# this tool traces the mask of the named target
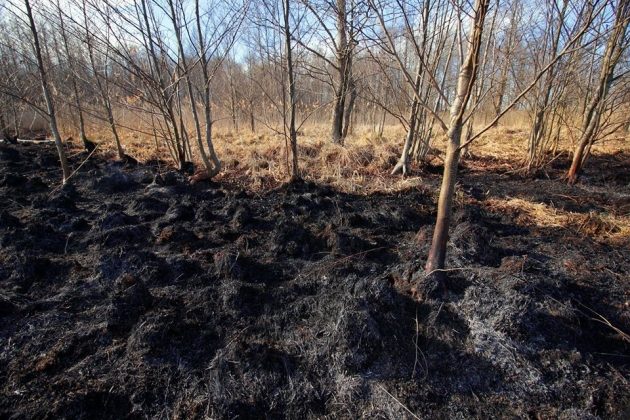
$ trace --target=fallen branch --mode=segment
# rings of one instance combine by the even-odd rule
[[[47,143],[54,143],[54,140],[50,139],[37,140],[35,139],[17,139],[16,141],[19,143],[32,143],[36,144]]]

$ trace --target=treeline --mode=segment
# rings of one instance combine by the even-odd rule
[[[111,131],[119,158],[126,158],[119,132],[121,128],[136,130],[168,149],[174,162],[181,167],[196,156],[203,165],[205,178],[211,178],[221,171],[221,162],[213,147],[213,125],[228,122],[234,130],[270,130],[284,137],[291,156],[290,177],[300,178],[298,131],[307,120],[328,123],[330,141],[342,145],[357,124],[368,124],[381,131],[386,119],[398,121],[407,132],[394,173],[408,174],[411,162],[424,160],[436,136],[448,139],[433,247],[426,267],[429,272],[442,269],[459,159],[471,143],[499,124],[506,113],[517,108],[528,114],[530,127],[523,171],[534,171],[556,156],[561,136],[570,136],[575,145],[572,165],[567,170],[567,182],[575,183],[594,143],[619,130],[627,129],[629,118],[628,36],[629,0],[206,0],[4,0],[0,17],[0,124],[6,138],[19,136],[21,111],[34,110],[46,118],[58,149],[65,181],[69,175],[57,119],[72,120],[87,150],[94,149],[85,121],[102,121]],[[121,109],[135,118],[117,119]]]

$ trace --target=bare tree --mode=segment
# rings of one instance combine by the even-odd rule
[[[319,64],[310,68],[311,74],[317,77],[323,77],[326,81],[332,92],[331,138],[333,143],[343,145],[351,123],[352,115],[357,97],[357,85],[354,75],[355,60],[357,55],[358,37],[364,19],[363,2],[359,0],[353,0],[349,2],[345,0],[301,0],[311,14],[312,23],[309,37],[295,39],[300,45],[320,60]],[[316,39],[332,53],[332,58],[328,55],[326,50],[314,46],[309,42]],[[325,66],[325,71],[320,70],[322,62]]]
[[[212,167],[208,166],[208,176],[211,178],[217,175],[221,169],[221,163],[214,149],[212,131],[213,120],[212,115],[211,88],[211,82],[213,71],[210,67],[208,55],[208,47],[202,27],[201,14],[198,0],[195,0],[195,18],[198,41],[197,53],[201,64],[202,83],[202,100],[205,129],[205,137],[209,156],[212,163]],[[233,20],[219,36],[218,40],[219,44],[214,47],[213,51],[217,51],[220,44],[220,40],[231,35],[232,37],[228,44],[230,48],[234,41],[234,31],[240,27],[243,19],[242,16],[232,16]],[[203,145],[199,145],[203,150]]]
[[[471,98],[470,109],[475,109],[481,106],[484,98],[484,94],[494,90],[493,85],[496,66],[496,60],[490,55],[491,51],[495,52],[495,48],[492,48],[492,44],[496,39],[496,35],[495,31],[497,23],[497,17],[500,11],[500,1],[496,0],[494,9],[488,30],[486,30],[487,35],[486,40],[482,47],[482,56],[479,68],[480,80],[477,82]],[[476,113],[472,113],[468,119],[465,130],[465,139],[468,140],[473,136]],[[466,146],[463,150],[464,156],[469,156],[469,151]],[[487,84],[491,85],[486,88]]]
[[[24,0],[24,3],[32,37],[34,53],[36,58],[41,86],[47,109],[47,116],[49,120],[50,127],[61,164],[62,172],[62,183],[65,184],[70,175],[70,171],[60,133],[58,129],[55,105],[49,86],[47,70],[43,59],[38,32],[31,7],[30,0]]]
[[[258,121],[284,140],[286,145],[286,166],[292,182],[301,178],[298,147],[298,131],[312,113],[307,110],[299,116],[298,101],[298,63],[303,63],[303,58],[299,54],[298,45],[302,45],[300,22],[304,15],[304,8],[289,0],[265,0],[252,16],[253,30],[252,43],[258,51],[256,55],[259,62],[257,72],[253,66],[254,59],[250,56],[249,65],[250,81],[254,84],[264,103],[263,108],[267,108],[271,111]]]
[[[351,46],[354,40],[348,40],[348,33],[346,0],[336,0],[336,4],[335,13],[337,37],[335,47],[336,69],[338,75],[336,83],[333,106],[331,134],[333,143],[343,144],[344,140],[344,132],[343,128],[346,96],[351,86],[352,60],[352,55]]]
[[[398,67],[398,72],[387,78],[390,85],[397,85],[397,80],[402,79],[403,87],[398,94],[408,97],[407,117],[401,114],[397,115],[406,127],[407,133],[400,158],[391,174],[400,172],[404,175],[408,173],[410,157],[414,156],[417,160],[423,159],[428,151],[435,121],[445,127],[444,123],[440,117],[436,118],[443,103],[448,103],[445,93],[448,73],[456,39],[450,33],[453,28],[453,9],[447,0],[427,0],[422,2],[419,8],[414,7],[415,2],[404,2],[396,13],[389,12],[389,4],[384,1],[370,0],[370,6],[378,22],[377,29],[367,36],[374,41]],[[382,58],[373,55],[385,75],[388,73],[387,69],[391,64],[383,62]],[[386,101],[379,104],[388,112],[393,114],[391,107]],[[415,19],[419,20],[417,26],[411,24]]]
[[[468,50],[460,69],[457,85],[457,93],[450,109],[450,118],[447,135],[448,139],[444,170],[438,203],[437,218],[432,241],[425,269],[429,274],[444,268],[448,235],[460,153],[460,145],[464,119],[464,114],[472,93],[477,74],[484,24],[489,6],[490,0],[476,0],[473,12],[473,17],[468,38]]]
[[[206,168],[207,176],[211,178],[215,175],[213,166],[207,156],[202,140],[202,133],[200,121],[195,100],[195,96],[190,75],[191,69],[188,64],[182,40],[182,26],[179,10],[183,10],[176,5],[175,0],[167,0],[170,14],[169,16],[173,29],[176,38],[178,55],[178,77],[184,80],[186,84],[186,88],[190,99],[190,107],[194,122],[195,132],[198,148],[202,161]],[[198,0],[195,0],[195,19],[199,20],[198,4]],[[203,35],[201,33],[199,36],[201,41]],[[182,123],[182,129],[184,128]]]
[[[573,184],[577,181],[584,162],[588,156],[587,147],[594,142],[600,125],[606,100],[613,84],[616,80],[615,69],[622,55],[628,44],[626,37],[627,30],[630,19],[630,0],[618,0],[615,4],[615,19],[613,27],[610,32],[603,57],[600,66],[600,73],[596,89],[585,112],[582,123],[580,140],[573,156],[572,163],[567,175],[568,182]]]
[[[74,102],[76,108],[79,125],[79,136],[82,143],[87,151],[90,152],[95,148],[95,144],[87,139],[85,129],[85,123],[84,112],[81,100],[81,96],[79,91],[77,79],[78,65],[77,61],[71,50],[69,43],[69,37],[67,33],[61,5],[59,0],[57,0],[57,8],[60,30],[66,57],[70,71],[70,77]]]
[[[456,7],[458,16],[468,15],[472,16],[468,36],[459,36],[463,44],[468,45],[466,54],[460,49],[461,62],[457,82],[455,98],[450,102],[448,92],[433,73],[427,71],[427,79],[434,89],[439,100],[450,107],[450,119],[446,122],[439,112],[439,108],[434,106],[417,91],[415,79],[405,64],[405,57],[401,49],[401,43],[397,41],[386,19],[386,8],[379,7],[375,0],[371,2],[384,40],[381,44],[385,51],[395,59],[400,70],[402,79],[407,83],[419,106],[428,113],[448,140],[442,182],[438,204],[438,214],[430,251],[426,265],[426,273],[441,272],[444,268],[449,227],[452,210],[453,198],[457,176],[457,168],[461,151],[495,125],[500,118],[522,100],[525,96],[560,59],[572,51],[590,25],[594,17],[599,14],[605,5],[601,3],[596,7],[584,8],[585,14],[579,23],[578,29],[566,41],[561,49],[540,66],[529,83],[524,84],[520,92],[487,124],[462,143],[461,139],[463,126],[479,108],[475,106],[469,106],[470,99],[474,92],[474,87],[479,71],[479,59],[482,48],[482,36],[490,1],[477,0],[471,11],[463,6]],[[426,55],[418,54],[419,60],[427,60]],[[480,93],[479,97],[485,96],[490,89]],[[457,26],[466,27],[465,23]]]
[[[502,111],[506,95],[510,73],[510,69],[514,64],[514,53],[520,41],[519,27],[519,23],[523,14],[523,3],[516,0],[511,2],[509,16],[509,23],[503,32],[501,41],[498,47],[498,55],[493,58],[502,62],[499,72],[498,82],[496,84],[496,91],[493,100],[493,108],[495,118]]]
[[[86,121],[108,127],[120,158],[124,155],[120,135],[129,131],[149,137],[161,151],[167,150],[179,169],[189,168],[196,158],[204,164],[200,178],[214,177],[222,168],[213,145],[215,127],[264,126],[285,140],[287,171],[293,179],[299,177],[298,135],[307,118],[326,121],[333,141],[342,145],[354,124],[367,124],[381,137],[387,124],[400,124],[406,132],[392,173],[409,174],[411,162],[425,159],[437,134],[449,138],[443,193],[430,267],[440,266],[440,244],[449,225],[441,220],[450,215],[450,195],[460,152],[498,123],[508,110],[518,107],[532,115],[527,157],[532,168],[545,163],[548,152],[556,153],[565,133],[580,140],[575,154],[579,172],[594,142],[625,122],[621,110],[627,108],[628,72],[619,70],[627,34],[616,35],[608,25],[624,0],[493,1],[445,0],[271,0],[253,4],[258,12],[248,10],[249,1],[147,0],[71,0],[38,4],[39,56],[15,40],[32,28],[18,7],[12,6],[0,32],[0,57],[11,64],[0,69],[0,93],[3,97],[0,121],[4,136],[20,130],[22,110],[40,112],[48,118],[51,112],[42,95],[40,66],[44,72],[53,111],[61,123],[71,120],[86,145]],[[237,35],[246,14],[250,17],[244,38]],[[481,40],[475,46],[473,25],[480,26]],[[613,36],[623,48],[610,50]],[[601,23],[593,24],[594,16],[601,16]],[[474,20],[483,14],[484,24]]]
[[[285,120],[285,128],[288,124],[288,135],[291,147],[292,161],[291,180],[295,181],[299,179],[300,175],[298,163],[298,152],[296,122],[296,99],[295,76],[293,61],[293,49],[291,40],[292,36],[290,22],[290,0],[283,0],[283,17],[285,45],[285,54],[287,78],[288,102],[289,100],[288,109],[289,107],[288,123]]]
[[[85,35],[85,41],[92,73],[104,108],[106,112],[107,120],[115,142],[118,158],[122,160],[126,158],[121,142],[114,116],[114,112],[109,88],[110,80],[108,73],[109,47],[111,43],[109,37],[109,33],[107,32],[105,49],[106,51],[103,57],[103,61],[102,65],[97,64],[95,40],[90,31],[90,23],[88,13],[87,0],[83,0],[82,10],[83,12]],[[109,5],[104,5],[106,11],[104,15],[106,19],[106,23],[110,18]],[[109,31],[109,25],[108,23],[105,30]],[[99,71],[99,67],[102,67],[103,71]]]

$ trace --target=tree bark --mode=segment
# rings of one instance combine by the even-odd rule
[[[420,102],[419,98],[424,72],[430,70],[424,67],[423,63],[426,61],[426,57],[419,57],[417,65],[416,74],[413,87],[413,98],[409,113],[409,125],[403,149],[399,160],[391,172],[391,176],[400,172],[405,177],[409,171],[409,155],[413,145],[417,137],[418,111],[420,106]],[[426,46],[430,5],[430,1],[425,1],[423,6],[422,15],[422,32],[421,45],[419,54],[424,55],[426,50]]]
[[[16,139],[19,138],[20,134],[20,123],[21,117],[18,117],[18,113],[17,106],[14,101],[12,108],[12,113],[14,129],[14,135]]]
[[[335,101],[333,106],[332,121],[332,125],[331,134],[333,143],[335,144],[344,145],[343,128],[343,117],[345,105],[345,98],[343,86],[341,85],[336,89],[335,94]]]
[[[249,117],[250,129],[251,133],[256,133],[255,123],[254,108],[254,104],[252,99],[250,99],[249,102]]]
[[[511,5],[510,24],[509,31],[505,49],[505,54],[503,58],[503,66],[501,67],[496,98],[496,102],[494,102],[494,109],[495,117],[499,116],[502,110],[507,87],[510,65],[515,43],[517,39],[517,29],[520,18],[519,2],[515,2]],[[494,127],[498,126],[499,122],[497,118]]]
[[[351,133],[350,129],[352,124],[352,119],[357,96],[356,84],[354,78],[350,76],[348,92],[349,90],[349,100],[345,112],[343,126],[342,137],[345,139],[349,133]]]

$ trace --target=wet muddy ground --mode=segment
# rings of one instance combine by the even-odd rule
[[[518,213],[495,210],[486,204],[489,200],[516,197],[577,213],[630,212],[630,163],[626,155],[592,162],[584,182],[568,188],[554,176],[528,180],[493,169],[463,168],[449,250],[448,295],[430,299],[418,297],[418,273],[426,256],[435,214],[434,198],[439,175],[426,174],[426,186],[391,195],[353,196],[305,182],[258,194],[216,184],[188,184],[184,175],[157,166],[128,166],[91,158],[66,187],[58,188],[60,174],[52,145],[0,145],[0,418],[334,418],[485,418],[489,417],[576,418],[630,418],[630,311],[630,242],[611,243],[587,236],[578,229],[524,224]],[[80,154],[70,159],[75,168],[85,156]]]

